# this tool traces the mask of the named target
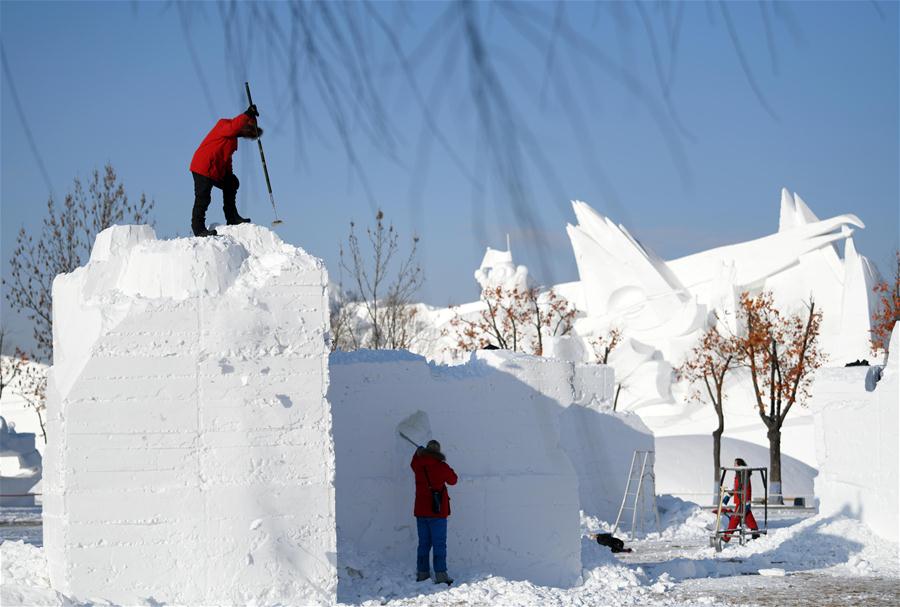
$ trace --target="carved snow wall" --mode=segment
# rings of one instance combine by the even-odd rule
[[[44,539],[53,588],[78,600],[103,599],[124,605],[152,601],[169,604],[330,604],[336,599],[333,426],[327,401],[327,274],[321,261],[283,242],[268,229],[249,225],[219,228],[220,237],[159,240],[148,226],[116,226],[98,235],[88,265],[54,280],[54,364],[50,373],[48,412],[49,423],[44,502]]]
[[[598,409],[612,398],[613,372],[601,364],[580,367],[567,362],[500,351],[479,351],[463,366],[442,366],[405,352],[364,351],[331,354],[329,398],[333,410],[336,451],[336,500],[339,544],[407,563],[411,572],[415,569],[416,525],[413,513],[414,483],[409,464],[415,448],[398,435],[401,430],[419,444],[437,438],[460,480],[450,488],[451,510],[448,525],[448,564],[451,572],[461,576],[486,572],[538,584],[565,587],[581,582],[581,548],[579,510],[609,513],[608,492],[619,506],[628,465],[606,455],[621,451],[630,459],[632,449],[652,446],[652,435],[635,418],[626,423],[618,416]]]
[[[839,512],[858,518],[879,535],[894,542],[900,541],[900,528],[896,514],[900,506],[898,464],[900,460],[900,416],[898,412],[898,357],[900,353],[900,324],[896,324],[892,333],[889,357],[884,367],[845,367],[819,369],[813,388],[812,406],[816,433],[816,450],[820,473],[814,481],[821,513]]]

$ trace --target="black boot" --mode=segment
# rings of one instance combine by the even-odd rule
[[[199,229],[193,229],[194,236],[199,237],[217,236],[217,231],[213,229],[208,229],[204,227],[200,227]]]
[[[233,215],[226,218],[227,225],[238,225],[244,223],[251,223],[251,219],[242,217],[235,211]]]
[[[250,218],[243,218],[238,214],[236,206],[236,194],[239,187],[239,182],[236,176],[230,174],[225,176],[221,183],[221,188],[223,192],[223,209],[227,225],[237,225],[251,222]]]
[[[446,571],[442,572],[435,572],[435,576],[434,581],[435,584],[444,583],[448,585],[448,586],[452,584],[454,580],[448,576],[447,572]]]
[[[424,581],[429,579],[430,577],[430,572],[426,571],[419,571],[417,572],[416,581],[419,582]]]
[[[207,229],[206,224],[206,213],[211,200],[211,192],[214,182],[209,178],[196,173],[192,173],[194,179],[195,195],[195,201],[192,209],[191,226],[194,236],[200,237],[217,235],[216,231]]]

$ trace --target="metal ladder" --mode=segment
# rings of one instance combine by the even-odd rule
[[[624,494],[612,532],[614,534],[622,522],[623,514],[626,510],[631,510],[631,540],[634,540],[638,522],[643,535],[645,527],[645,494],[648,489],[651,493],[653,509],[655,516],[657,534],[661,535],[659,516],[656,498],[655,485],[654,462],[655,456],[654,451],[634,450]],[[633,497],[631,504],[627,504],[630,496]],[[642,514],[638,520],[638,511]]]

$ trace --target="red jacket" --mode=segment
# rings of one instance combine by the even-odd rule
[[[741,506],[741,496],[743,492],[741,486],[741,472],[735,472],[734,485],[734,504],[735,512]],[[747,479],[746,494],[746,505],[750,506],[752,502],[752,484],[750,480],[750,474],[749,470],[746,474]]]
[[[446,518],[450,513],[450,499],[445,485],[455,485],[459,479],[453,469],[443,461],[426,453],[422,455],[414,455],[410,464],[415,476],[415,494],[414,517],[429,517]],[[429,487],[429,480],[433,490],[442,492],[441,512],[437,514],[433,512],[432,505],[431,491]]]
[[[255,124],[255,119],[245,114],[241,114],[231,119],[220,119],[200,144],[193,156],[190,166],[190,171],[210,178],[215,181],[220,181],[227,175],[233,172],[232,167],[232,156],[238,146],[237,138],[242,128],[248,124]]]

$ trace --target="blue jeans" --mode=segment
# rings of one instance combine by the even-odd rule
[[[432,517],[416,517],[418,534],[417,565],[417,572],[429,572],[429,552],[433,549],[434,572],[447,572],[446,558],[447,552],[446,544],[447,534],[447,519]]]

